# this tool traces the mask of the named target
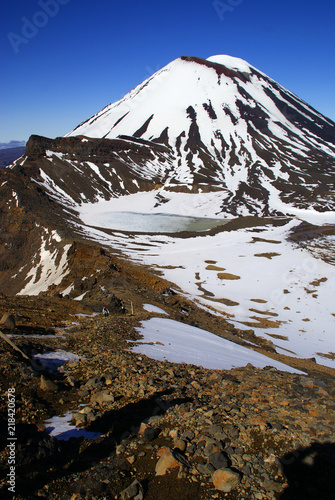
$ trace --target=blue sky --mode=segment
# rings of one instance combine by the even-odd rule
[[[27,140],[32,133],[52,137],[63,135],[108,104],[117,100],[157,70],[183,54],[205,58],[212,55],[225,54],[243,58],[276,80],[322,113],[335,121],[335,28],[335,4],[329,0],[310,1],[306,0],[272,2],[268,0],[171,0],[167,2],[148,0],[124,2],[109,0],[3,0],[0,24],[0,53],[2,64],[0,83],[0,143],[14,140]]]

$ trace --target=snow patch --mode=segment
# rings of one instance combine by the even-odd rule
[[[144,304],[143,307],[146,311],[155,313],[167,315],[167,313],[162,309],[158,307],[151,304]]]
[[[63,248],[53,248],[49,246],[53,238],[52,234],[48,238],[45,236],[41,238],[41,246],[35,257],[33,266],[28,273],[26,278],[29,280],[23,289],[19,293],[19,295],[37,295],[41,292],[47,290],[52,284],[56,285],[60,284],[62,280],[69,272],[68,268],[67,254],[72,244],[65,245]]]
[[[72,417],[73,415],[71,411],[63,416],[55,416],[45,421],[46,431],[49,435],[54,437],[59,440],[67,441],[71,438],[77,438],[94,439],[103,435],[100,433],[94,432],[90,432],[84,429],[79,428],[72,424],[71,423]]]
[[[214,63],[220,64],[225,66],[228,68],[235,69],[239,71],[246,72],[250,72],[250,70],[251,66],[244,60],[243,59],[227,55],[217,55],[207,58],[207,61]]]
[[[161,361],[166,360],[170,362],[192,364],[210,369],[228,369],[246,366],[249,362],[256,367],[263,368],[267,366],[272,366],[282,371],[287,371],[293,373],[302,373],[302,372],[245,347],[241,346],[201,329],[166,318],[152,318],[142,322],[142,326],[136,330],[144,337],[141,343],[131,348],[133,352],[140,353]]]
[[[33,358],[39,360],[43,367],[50,372],[56,372],[68,361],[80,361],[80,356],[70,352],[59,350],[60,351],[55,351],[38,354],[34,355]]]

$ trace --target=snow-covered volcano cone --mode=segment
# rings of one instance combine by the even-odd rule
[[[166,164],[149,162],[141,166],[143,175],[148,176],[158,175],[162,185],[167,187],[175,184],[203,190],[223,190],[223,208],[233,214],[254,213],[262,214],[286,212],[282,202],[306,209],[311,206],[318,210],[334,209],[334,186],[329,182],[335,171],[335,124],[263,73],[241,59],[220,55],[205,60],[193,57],[182,57],[172,62],[138,86],[119,101],[108,106],[70,132],[68,136],[82,135],[93,138],[121,139],[165,146],[170,159]]]

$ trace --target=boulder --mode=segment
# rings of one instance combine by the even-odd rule
[[[87,415],[82,413],[73,413],[72,418],[73,421],[77,427],[85,427],[85,426],[87,422]]]
[[[237,487],[240,481],[240,477],[238,473],[235,472],[230,469],[224,468],[226,469],[219,469],[215,471],[212,477],[213,482],[215,489],[225,492],[229,492],[233,489]]]
[[[215,470],[215,469],[211,464],[207,463],[208,464],[199,463],[196,467],[196,468],[198,471],[200,473],[204,475],[211,476]]]
[[[175,439],[173,443],[175,449],[177,449],[183,452],[186,450],[186,441],[185,441],[181,439]]]
[[[181,464],[176,458],[170,448],[167,448],[163,453],[159,459],[156,465],[155,472],[156,472],[156,476],[162,476],[166,474],[167,470],[177,468],[179,468]]]
[[[215,469],[226,469],[228,465],[228,457],[223,453],[219,451],[216,451],[208,456],[208,463],[212,465]]]
[[[141,483],[137,480],[135,480],[131,485],[120,493],[120,499],[123,500],[143,500],[144,497],[143,490]]]
[[[0,326],[10,329],[14,329],[16,325],[14,316],[11,313],[7,312],[5,313],[4,313],[0,321]]]
[[[107,392],[103,391],[98,391],[100,392],[93,393],[91,397],[91,402],[94,403],[101,405],[108,402],[114,402],[114,396],[111,394]]]
[[[48,379],[43,375],[41,375],[40,382],[40,389],[44,391],[55,391],[59,388],[58,387],[55,383]]]

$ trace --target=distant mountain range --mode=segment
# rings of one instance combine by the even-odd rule
[[[5,149],[15,148],[20,147],[24,147],[26,143],[25,141],[11,140],[13,141],[11,141],[7,143],[1,143],[0,141],[0,150]]]
[[[0,146],[0,169],[4,168],[4,167],[9,165],[14,161],[24,155],[26,147],[25,146],[15,147],[11,147],[7,149],[3,148],[2,150]]]

